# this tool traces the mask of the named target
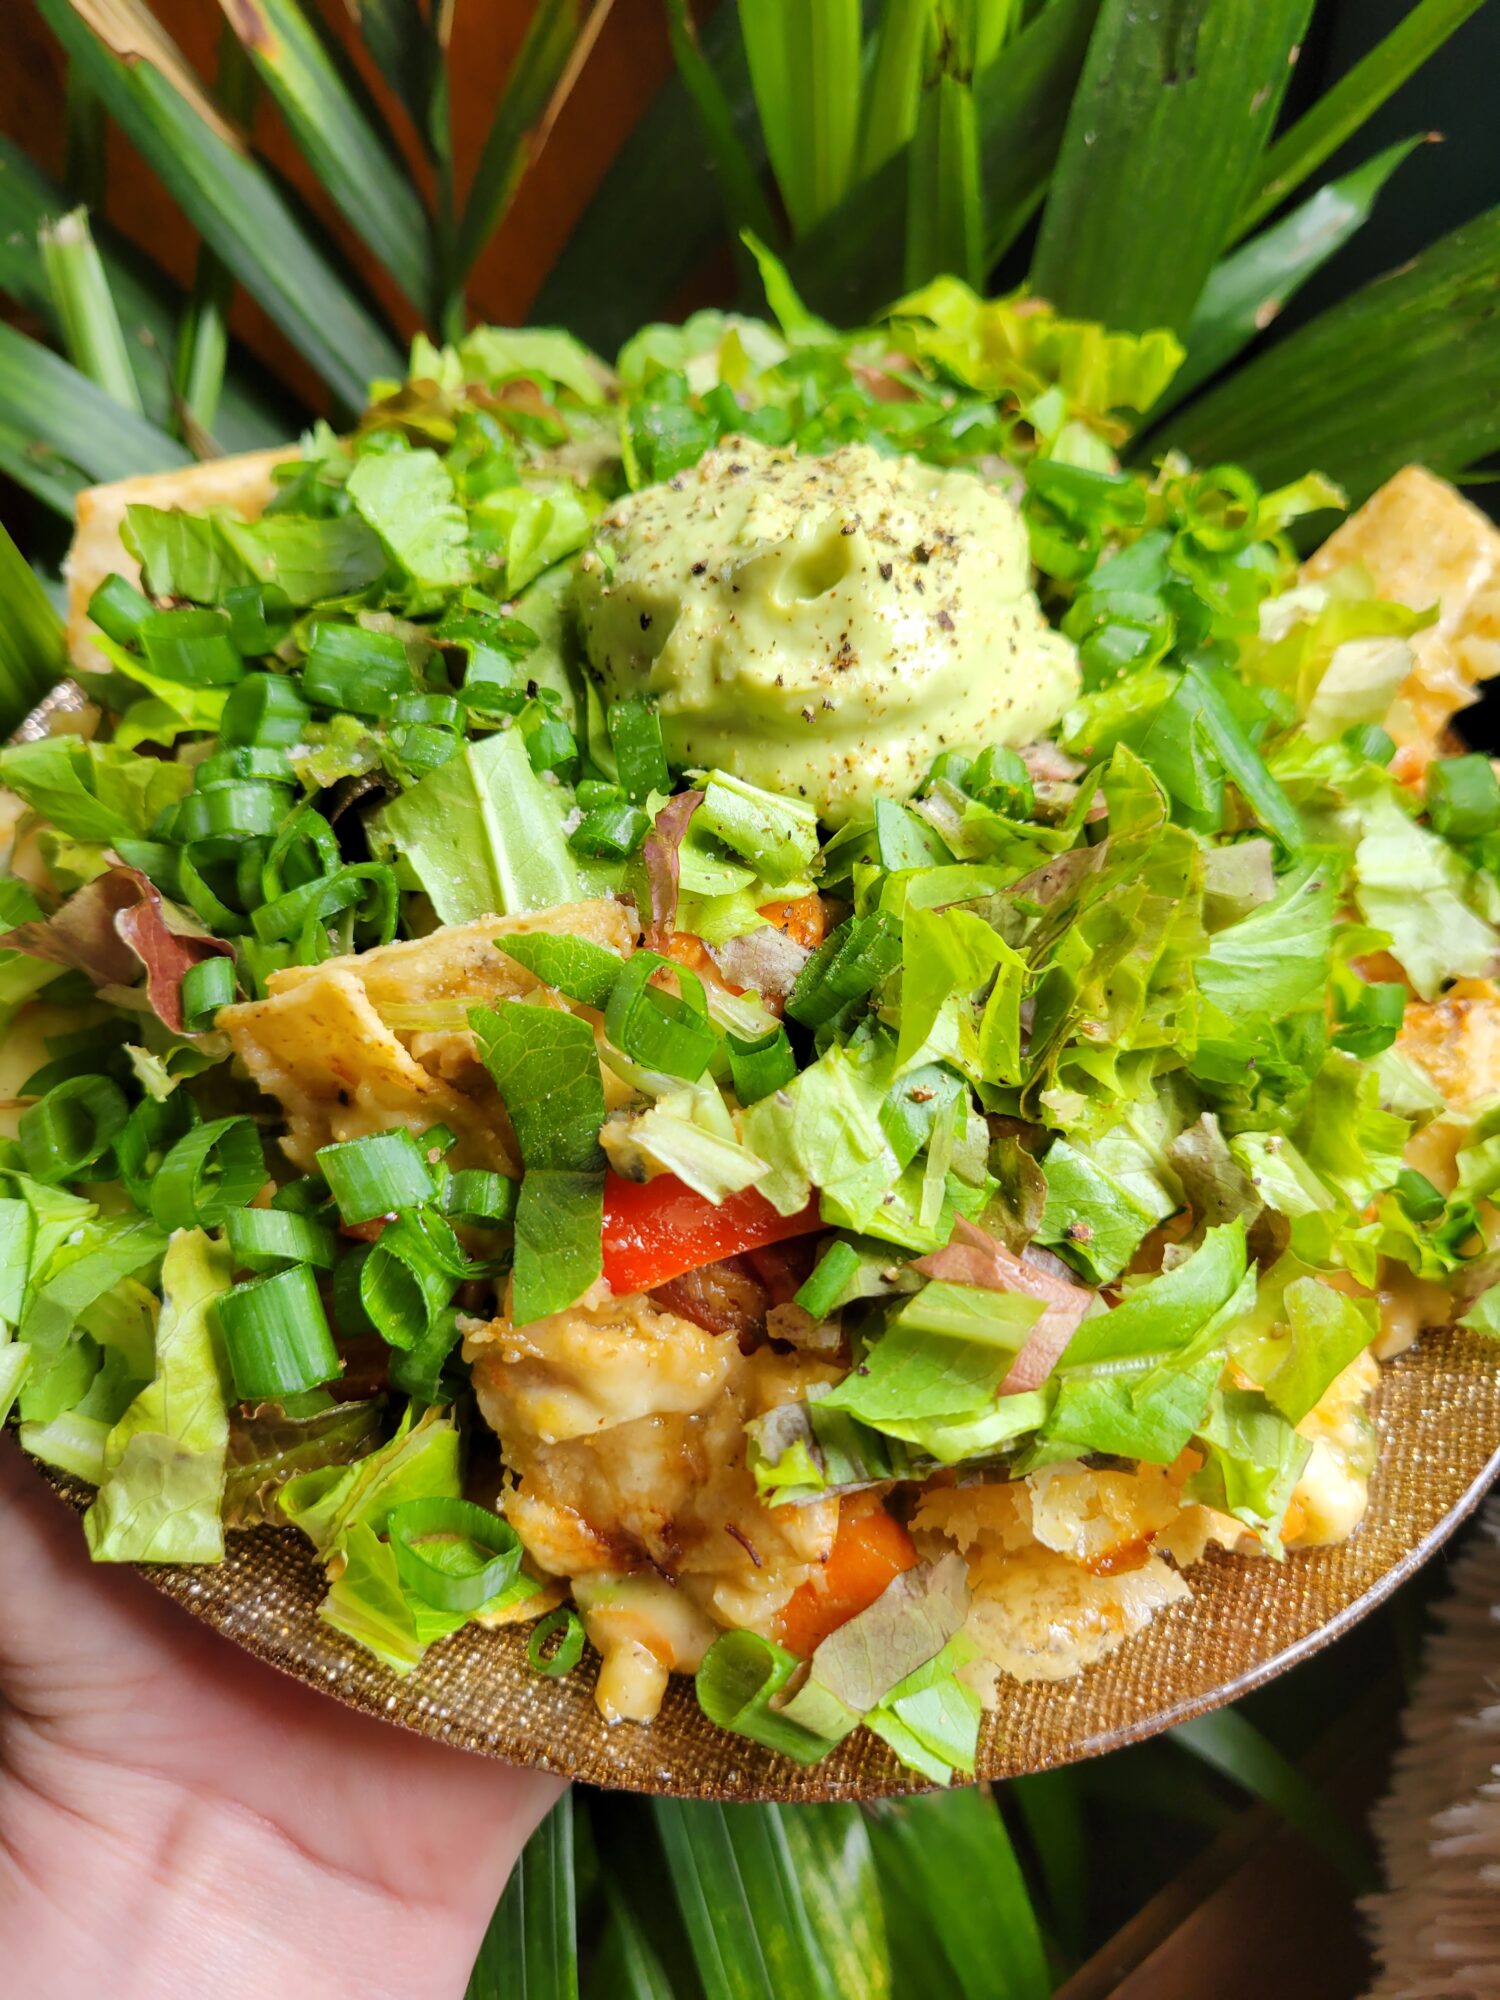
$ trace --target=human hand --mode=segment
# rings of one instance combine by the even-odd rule
[[[5,1438],[0,1437],[0,1937],[6,1941],[0,1988],[42,2000],[108,1991],[114,2000],[227,2000],[275,1993],[278,2000],[459,2000],[490,1914],[519,1848],[560,1790],[556,1779],[469,1756],[351,1713],[243,1654],[128,1573],[90,1564],[79,1527]]]

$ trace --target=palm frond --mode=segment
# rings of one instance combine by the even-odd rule
[[[1288,302],[1368,221],[1382,188],[1423,139],[1420,135],[1388,147],[1356,169],[1325,186],[1283,218],[1226,256],[1211,272],[1184,337],[1186,359],[1153,414],[1156,419],[1183,402],[1248,347],[1277,317]]]
[[[721,188],[731,236],[738,245],[747,230],[766,243],[777,243],[781,232],[759,178],[754,161],[737,133],[732,105],[702,47],[687,0],[666,0],[669,37],[678,73],[691,98]]]
[[[1373,1855],[1350,1823],[1328,1803],[1306,1776],[1236,1709],[1221,1709],[1176,1726],[1169,1740],[1272,1807],[1334,1863],[1356,1893],[1375,1887]]]
[[[565,1791],[522,1851],[492,1919],[468,1986],[468,2000],[578,2000],[579,1980],[574,1848],[574,1809],[572,1793]]]
[[[1270,147],[1261,163],[1251,195],[1241,215],[1236,233],[1245,234],[1271,213],[1362,128],[1372,114],[1476,12],[1484,0],[1418,0],[1403,19]]]
[[[55,506],[59,479],[71,471],[87,484],[122,479],[136,473],[167,469],[191,462],[187,448],[136,412],[126,408],[77,369],[37,341],[0,322],[0,423],[30,443],[40,469],[36,479],[7,463],[7,471],[46,502]]]
[[[433,247],[430,221],[410,175],[395,158],[335,66],[305,10],[294,0],[224,0],[224,15],[286,121],[297,146],[344,217],[406,295],[420,309],[427,310],[433,295]]]
[[[466,202],[458,232],[454,266],[448,277],[450,294],[461,285],[514,196],[539,130],[545,127],[554,96],[568,75],[581,40],[587,48],[609,8],[598,0],[586,23],[581,0],[540,0],[501,94]]]
[[[1180,6],[1143,12],[1132,0],[1104,0],[1068,123],[1044,215],[1031,277],[1038,291],[1069,315],[1128,331],[1185,330],[1210,272],[1230,234],[1275,119],[1312,11],[1312,0],[1184,0]]]
[[[882,1957],[862,1958],[837,1913],[847,1874],[847,1854],[830,1854],[826,1836],[815,1833],[787,1807],[744,1808],[655,1799],[652,1814],[666,1854],[671,1890],[683,1918],[704,2000],[782,2000],[793,1993],[804,2000],[884,2000],[885,1969]]]
[[[0,525],[0,729],[7,735],[58,679],[65,662],[63,625],[38,579],[4,527]]]
[[[59,324],[64,352],[77,369],[124,408],[142,414],[142,404],[113,295],[90,232],[87,210],[80,208],[41,226],[38,237],[41,259]]]
[[[1240,461],[1267,487],[1285,483],[1315,465],[1342,484],[1356,505],[1403,465],[1417,459],[1450,478],[1461,475],[1500,447],[1500,406],[1493,389],[1500,372],[1500,211],[1499,207],[1456,229],[1402,268],[1366,286],[1258,356],[1137,444],[1145,453],[1169,441],[1200,462]]]
[[[975,85],[979,10],[972,0],[937,0],[928,26],[926,54],[915,127],[910,141],[904,283],[913,289],[943,272],[952,271],[977,288],[984,284],[984,224]]]
[[[679,75],[667,80],[622,148],[544,282],[532,311],[537,321],[565,325],[603,351],[612,352],[643,322],[660,316],[677,291],[692,278],[719,240],[723,222],[722,196],[705,157],[701,127],[689,91]],[[767,158],[735,6],[717,6],[703,24],[699,41],[730,110],[735,135],[758,172]]]
[[[118,312],[146,415],[160,431],[174,429],[177,405],[171,366],[185,301],[179,287],[145,256],[95,217],[92,231]],[[64,194],[9,141],[0,137],[0,290],[36,315],[51,334],[62,337],[41,259],[38,233],[43,223],[68,207]],[[295,431],[304,417],[296,402],[241,350],[232,349],[215,425],[218,441],[226,451],[250,450],[282,440]]]
[[[82,0],[38,0],[44,18],[126,135],[151,164],[189,218],[348,408],[361,406],[370,379],[400,372],[401,352],[346,270],[322,246],[272,176],[250,156],[201,87],[184,84],[180,56],[172,63],[161,51],[161,32],[139,38],[152,50],[127,62],[79,10]],[[145,10],[122,2],[108,13],[121,46],[137,45],[118,33],[117,15],[141,18]]]
[[[984,262],[991,269],[1025,227],[1040,202],[1052,170],[1101,0],[1053,0],[981,75],[975,89],[980,167],[987,211]],[[904,235],[909,173],[909,153],[904,147],[855,188],[835,212],[788,253],[788,264],[803,294],[825,314],[855,324],[898,296],[904,284]]]
[[[877,1810],[870,1827],[890,1922],[907,1930],[916,1949],[927,1954],[928,1991],[952,1991],[967,2000],[1045,2000],[1052,1987],[1035,1911],[1003,1820],[993,1800],[977,1789],[946,1796],[920,1797]]]

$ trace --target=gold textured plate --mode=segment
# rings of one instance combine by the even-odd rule
[[[1416,1348],[1384,1369],[1374,1412],[1382,1446],[1368,1514],[1357,1535],[1341,1547],[1293,1555],[1282,1565],[1212,1553],[1187,1574],[1194,1598],[1161,1611],[1146,1631],[1073,1681],[1022,1686],[1002,1680],[1000,1710],[985,1721],[979,1773],[992,1780],[1067,1763],[1136,1741],[1245,1693],[1349,1628],[1431,1555],[1478,1502],[1500,1465],[1500,1375],[1493,1343],[1456,1329],[1424,1336]],[[811,1769],[715,1728],[699,1713],[691,1681],[676,1677],[654,1725],[605,1727],[593,1705],[594,1655],[564,1680],[540,1678],[525,1665],[525,1627],[488,1632],[471,1627],[432,1648],[411,1676],[399,1678],[316,1616],[324,1579],[309,1544],[294,1531],[264,1528],[230,1536],[227,1561],[212,1568],[141,1567],[153,1586],[263,1660],[353,1707],[463,1748],[610,1787],[702,1798],[820,1800],[868,1797],[913,1790],[913,1780],[881,1741],[861,1730]],[[45,1475],[80,1510],[90,1496],[76,1481]]]
[[[1418,1568],[1476,1506],[1500,1468],[1500,1372],[1495,1344],[1454,1330],[1424,1335],[1417,1347],[1384,1369],[1373,1409],[1382,1447],[1366,1519],[1351,1541],[1337,1548],[1296,1554],[1280,1565],[1213,1552],[1187,1573],[1193,1599],[1161,1610],[1146,1631],[1071,1682],[1021,1685],[1001,1680],[999,1711],[985,1720],[979,1774],[992,1780],[1061,1765],[1133,1743],[1248,1692],[1348,1629]],[[543,1679],[526,1666],[524,1626],[488,1632],[472,1627],[433,1647],[413,1674],[402,1679],[316,1616],[325,1581],[309,1543],[295,1531],[263,1528],[230,1536],[227,1560],[215,1568],[140,1567],[153,1586],[249,1652],[356,1709],[469,1750],[609,1787],[701,1798],[819,1800],[871,1797],[914,1790],[913,1779],[881,1741],[861,1729],[816,1767],[804,1767],[714,1727],[701,1715],[690,1680],[675,1677],[654,1725],[605,1727],[594,1706],[595,1654],[562,1680]],[[82,706],[80,690],[65,680],[15,733],[22,738],[46,734],[50,713]],[[41,1466],[37,1468],[79,1512],[91,1498],[87,1488]]]

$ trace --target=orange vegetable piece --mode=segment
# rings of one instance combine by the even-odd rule
[[[917,1551],[906,1529],[880,1506],[852,1514],[846,1501],[842,1507],[839,1528],[828,1561],[819,1574],[798,1588],[781,1612],[778,1623],[781,1643],[790,1651],[806,1658],[824,1638],[875,1601],[897,1575],[918,1563]]]
[[[821,896],[814,894],[801,898],[759,906],[758,914],[797,944],[812,950],[824,941],[826,930],[825,908]]]

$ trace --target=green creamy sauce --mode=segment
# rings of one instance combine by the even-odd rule
[[[754,783],[807,798],[835,826],[869,809],[875,795],[907,796],[941,750],[1028,742],[1056,723],[1078,688],[1073,646],[1047,625],[1031,588],[1025,529],[1012,502],[974,475],[850,445],[816,458],[735,439],[671,481],[626,497],[605,516],[578,572],[578,605],[588,658],[610,701],[645,693],[657,704],[668,754],[679,767],[722,767]]]

